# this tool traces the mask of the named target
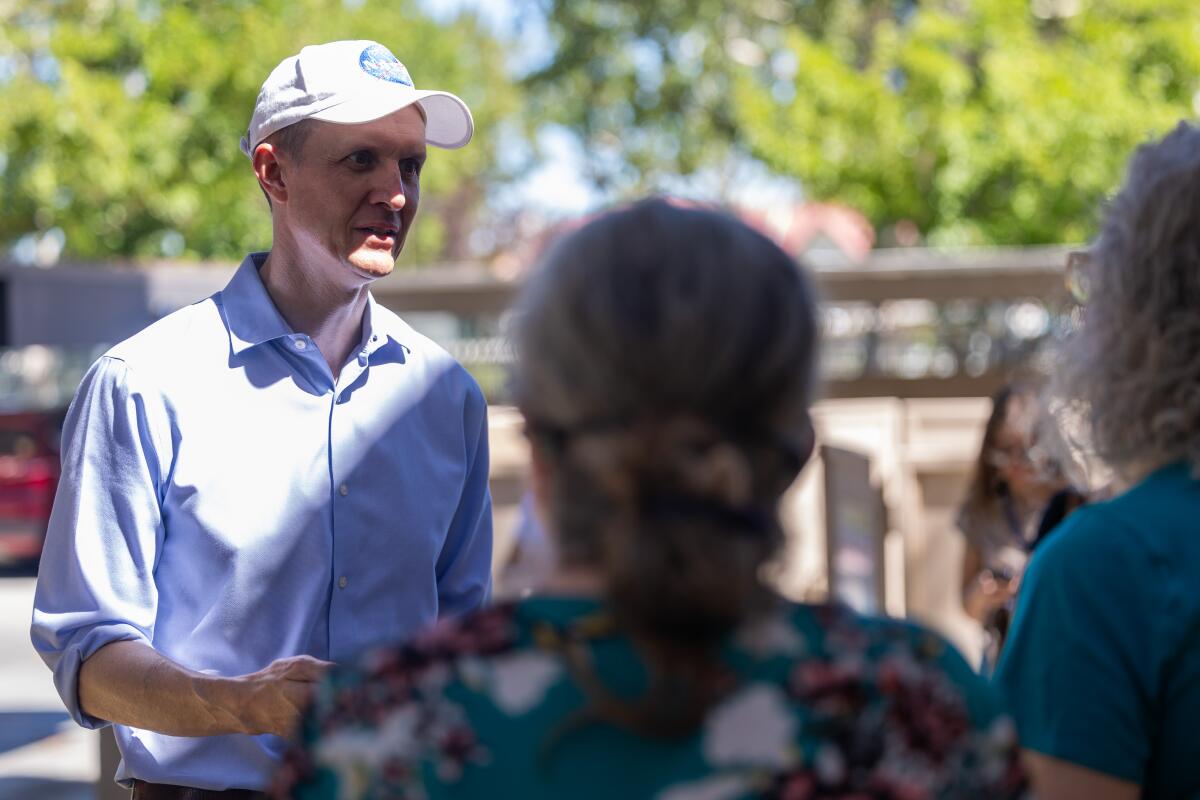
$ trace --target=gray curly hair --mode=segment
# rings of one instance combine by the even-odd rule
[[[1086,297],[1079,328],[1064,342],[1049,389],[1052,400],[1083,422],[1093,454],[1126,478],[1137,477],[1159,466],[1185,459],[1200,472],[1200,128],[1181,122],[1167,137],[1141,146],[1132,158],[1124,184],[1107,209],[1100,234],[1082,262],[1080,278]]]

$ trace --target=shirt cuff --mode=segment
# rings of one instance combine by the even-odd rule
[[[79,673],[83,663],[102,647],[117,641],[139,641],[150,644],[144,632],[126,623],[115,623],[95,626],[80,639],[63,650],[53,670],[55,686],[69,714],[76,723],[87,729],[100,729],[112,723],[87,714],[80,709],[78,690]]]

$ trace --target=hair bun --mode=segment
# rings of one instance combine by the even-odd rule
[[[648,418],[624,427],[593,430],[572,437],[571,459],[588,471],[617,503],[629,511],[637,507],[639,498],[661,495],[690,498],[735,509],[752,505],[756,499],[753,467],[745,449],[713,425],[694,417],[680,416],[665,421],[660,418]]]
[[[657,483],[677,494],[694,497],[739,509],[752,503],[754,482],[750,463],[744,450],[723,436],[711,425],[694,419],[682,418],[658,427],[653,436],[650,457],[660,472]]]

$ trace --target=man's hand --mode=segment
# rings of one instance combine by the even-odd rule
[[[320,677],[333,665],[305,655],[281,659],[256,672],[236,677],[224,677],[195,672],[171,661],[141,641],[117,641],[98,649],[81,667],[78,688],[81,710],[99,719],[174,736],[203,736],[268,733],[289,737],[298,723],[300,714]]]
[[[321,677],[334,665],[309,656],[301,655],[277,660],[261,670],[235,679],[240,685],[238,693],[243,697],[245,733],[254,734],[270,733],[288,738],[298,726],[301,714]]]

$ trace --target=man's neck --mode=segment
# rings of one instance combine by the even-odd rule
[[[302,260],[289,258],[285,250],[273,249],[258,272],[264,286],[279,312],[293,330],[311,337],[328,364],[335,380],[351,354],[360,344],[368,294],[367,284],[348,289],[322,279],[316,270],[306,269]]]

